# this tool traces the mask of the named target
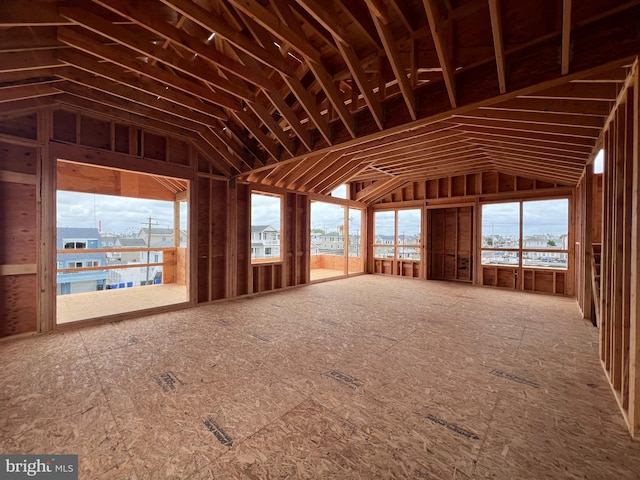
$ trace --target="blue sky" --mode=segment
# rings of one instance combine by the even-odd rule
[[[153,217],[155,226],[173,228],[173,203],[164,201],[136,199],[93,194],[58,191],[58,227],[98,227],[98,221],[102,221],[103,232],[115,233],[138,232],[148,221],[149,216]],[[567,233],[567,200],[526,201],[524,213],[524,235],[530,235],[547,233],[557,235]],[[483,232],[516,236],[518,232],[518,203],[497,203],[483,206]],[[334,204],[313,202],[311,214],[311,228],[321,228],[327,231],[336,231],[339,225],[344,225],[344,214],[342,208]],[[280,215],[277,198],[254,194],[252,224],[265,224],[280,228]],[[420,210],[407,210],[401,212],[399,231],[411,236],[420,231]],[[378,233],[385,235],[393,235],[393,219],[380,222]],[[350,211],[351,225],[352,230],[360,230],[360,216],[357,210]],[[187,225],[186,204],[182,204],[181,228],[186,229]]]
[[[98,222],[102,221],[102,233],[114,233],[137,232],[147,224],[150,215],[153,219],[154,226],[165,228],[173,228],[173,202],[154,200],[150,200],[63,191],[57,191],[57,227],[64,227],[98,228]],[[187,225],[186,210],[186,203],[181,216],[181,228],[185,230]]]

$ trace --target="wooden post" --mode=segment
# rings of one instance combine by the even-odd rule
[[[57,267],[56,252],[56,158],[52,157],[49,147],[49,141],[53,134],[53,111],[48,109],[38,112],[38,138],[40,158],[37,164],[37,174],[40,188],[37,194],[39,213],[39,232],[38,301],[39,314],[38,319],[38,332],[46,332],[55,328],[56,320],[56,271]]]
[[[633,150],[632,211],[631,249],[630,320],[630,331],[629,402],[628,417],[630,433],[634,437],[640,436],[640,222],[638,218],[640,214],[640,85],[638,69],[638,60],[636,60],[633,70],[634,81],[633,110]]]
[[[583,251],[583,263],[582,267],[583,275],[582,282],[583,314],[583,318],[587,319],[591,319],[593,297],[592,284],[591,280],[594,273],[592,270],[593,244],[592,232],[593,226],[593,162],[587,165],[583,182],[582,210],[582,239],[581,243]]]

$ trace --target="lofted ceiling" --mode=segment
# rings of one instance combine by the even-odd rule
[[[325,193],[346,182],[358,183],[357,200],[372,202],[408,182],[490,170],[511,173],[569,186],[576,185],[587,162],[592,159],[601,132],[634,57],[640,53],[640,1],[588,0],[322,0],[1,0],[0,5],[0,115],[51,105],[96,112],[190,139],[225,176],[308,192]]]

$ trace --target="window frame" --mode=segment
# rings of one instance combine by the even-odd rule
[[[406,208],[382,209],[373,211],[373,228],[372,255],[374,259],[381,260],[407,261],[420,262],[423,260],[424,252],[424,210],[420,207],[408,207]],[[399,241],[400,236],[399,229],[399,212],[404,211],[409,211],[414,210],[419,212],[420,225],[419,232],[419,243],[415,246],[419,253],[419,258],[401,258],[399,252],[401,248],[407,249],[407,244]],[[378,236],[376,230],[376,213],[394,212],[393,220],[394,222],[393,229],[394,230],[392,243],[375,243]],[[393,249],[393,257],[376,255],[376,248]]]
[[[480,206],[479,234],[479,262],[481,267],[502,267],[521,268],[533,270],[536,269],[554,271],[568,271],[569,265],[569,243],[570,234],[569,230],[571,207],[571,196],[567,195],[566,196],[535,198],[530,198],[517,200],[493,201],[482,202]],[[529,202],[546,201],[551,200],[567,200],[567,248],[544,249],[524,247],[524,204]],[[517,203],[519,206],[518,214],[519,218],[519,231],[518,248],[513,248],[501,246],[497,247],[485,247],[483,244],[484,235],[483,226],[484,214],[483,207],[486,205],[493,205],[501,203]],[[562,254],[566,256],[567,261],[561,264],[565,266],[549,266],[525,265],[524,256],[527,253],[543,253]],[[517,264],[501,263],[483,263],[483,252],[496,252],[511,252],[515,253],[518,259]]]
[[[249,246],[249,256],[251,265],[257,265],[277,263],[283,262],[283,240],[285,237],[283,231],[284,203],[285,201],[284,194],[274,193],[258,189],[252,189],[250,193],[251,198],[250,205],[250,222],[249,229],[250,233]],[[279,224],[277,228],[277,245],[265,245],[265,256],[257,258],[254,255],[258,249],[252,246],[253,241],[253,234],[252,230],[253,224],[253,200],[255,195],[279,199]],[[278,256],[267,256],[266,251],[267,247],[272,250],[274,246],[277,246]],[[267,240],[268,236],[260,231],[259,236],[259,240]],[[274,228],[274,225],[268,225]]]

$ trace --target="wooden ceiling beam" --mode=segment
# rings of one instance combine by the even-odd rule
[[[217,124],[210,125],[209,129],[217,134],[236,154],[251,169],[260,166],[264,166],[269,154],[259,148],[259,143],[255,137],[248,134],[245,129],[249,131],[248,127],[238,120],[237,117],[232,116],[227,123],[217,122]],[[256,127],[257,126],[253,120],[249,119]],[[234,115],[232,111],[231,115]]]
[[[519,158],[515,158],[511,156],[498,154],[490,154],[492,160],[498,165],[519,169],[528,170],[532,172],[537,172],[541,174],[546,174],[557,181],[560,179],[564,181],[569,181],[575,184],[580,178],[584,169],[579,167],[561,166],[551,163],[541,165],[539,161],[533,159]]]
[[[279,164],[268,172],[265,178],[273,185],[277,185],[283,188],[290,189],[289,184],[295,180],[295,179],[305,175],[306,171],[315,164],[315,159],[312,157],[303,157],[300,161],[287,164]]]
[[[252,118],[251,119],[247,112],[242,110],[235,112],[231,112],[231,116],[236,118],[238,122],[244,125],[255,139],[260,143],[265,150],[274,160],[278,161],[280,158],[277,147],[272,139],[262,131]]]
[[[321,64],[320,54],[307,40],[305,37],[279,20],[277,16],[268,10],[255,0],[227,0],[245,15],[268,31],[281,42],[285,42],[289,45],[308,61]]]
[[[368,5],[363,5],[362,0],[353,0],[346,2],[340,2],[340,6],[353,24],[370,44],[377,49],[382,48],[376,28],[368,12]],[[386,20],[388,17],[388,13],[385,5],[378,0],[364,0],[375,3],[374,8],[383,13]],[[332,5],[335,11],[335,1]]]
[[[329,126],[326,118],[322,116],[314,100],[306,88],[296,76],[289,77],[281,74],[283,80],[294,95],[298,100],[300,104],[307,114],[309,121],[313,123],[325,140],[330,145],[333,143]],[[275,53],[278,48],[273,43],[268,31],[263,28],[261,24],[256,23],[251,17],[244,16],[243,18],[247,27],[252,33],[258,42],[260,42],[265,50],[271,52]],[[286,52],[281,53],[286,56]]]
[[[82,100],[82,102],[72,102],[65,96],[65,103],[73,105],[81,105],[85,108],[96,110],[96,104],[102,105],[98,111],[102,113],[106,108],[134,115],[137,123],[141,123],[137,120],[141,117],[153,120],[154,128],[158,129],[158,125],[166,125],[162,131],[169,134],[176,134],[181,130],[185,132],[196,132],[207,138],[207,142],[211,144],[218,151],[222,158],[239,173],[243,170],[239,159],[233,157],[229,152],[230,146],[218,138],[212,138],[208,128],[169,114],[158,112],[151,108],[137,105],[110,95],[100,94],[92,90],[69,83],[60,86],[71,96]],[[115,118],[127,118],[117,116]]]
[[[304,173],[295,180],[289,180],[288,184],[290,188],[297,190],[303,190],[307,182],[316,177],[326,170],[333,167],[333,165],[345,155],[344,152],[338,152],[330,152],[324,155],[321,155],[316,158],[312,167],[305,169]],[[348,159],[352,159],[352,155],[348,155]]]
[[[492,119],[506,121],[530,123],[533,124],[538,123],[548,125],[580,127],[601,129],[604,125],[604,119],[600,117],[540,112],[525,112],[506,110],[480,109],[458,115],[465,118]]]
[[[322,5],[316,0],[296,0],[298,4],[330,33],[336,42],[348,43],[349,40],[343,27],[340,23],[336,21],[336,15],[332,4]]]
[[[585,167],[587,158],[586,156],[581,159],[572,158],[546,154],[542,152],[534,152],[519,150],[515,148],[500,147],[485,145],[481,145],[477,147],[489,155],[508,157],[515,159],[524,159],[539,162],[542,168],[547,165],[553,165],[559,168],[568,168],[572,167],[581,170]]]
[[[382,107],[378,99],[375,95],[358,56],[346,37],[344,30],[337,19],[337,15],[333,9],[327,10],[328,6],[322,7],[314,0],[297,0],[302,7],[325,27],[332,34],[340,52],[370,111],[380,131],[384,129]]]
[[[281,95],[279,95],[274,84],[273,88],[263,91],[263,93],[287,122],[290,127],[307,151],[310,151],[314,148],[311,140],[311,133],[300,121]],[[249,68],[259,68],[255,59],[243,52],[237,52],[241,59]],[[295,152],[295,147],[291,147],[293,148]]]
[[[184,78],[179,77],[167,71],[137,59],[126,47],[119,48],[102,44],[94,41],[71,27],[59,27],[58,32],[58,38],[63,42],[89,54],[118,65],[126,70],[134,71],[152,80],[161,82],[168,86],[208,101],[214,104],[228,108],[241,109],[241,101],[229,95],[214,92],[206,86]]]
[[[4,118],[12,118],[23,115],[26,113],[36,111],[56,105],[59,97],[49,96],[45,97],[30,98],[23,100],[19,100],[0,104],[0,115]]]
[[[557,149],[545,147],[540,144],[536,145],[524,145],[517,142],[505,142],[488,138],[469,138],[465,141],[471,145],[478,147],[484,147],[488,149],[494,149],[505,152],[512,151],[515,153],[520,153],[536,155],[540,158],[548,156],[552,158],[563,159],[567,159],[579,161],[584,164],[588,158],[590,151],[584,151],[580,152],[566,149]]]
[[[87,114],[119,122],[126,122],[146,128],[153,132],[165,135],[173,135],[187,139],[193,138],[195,133],[191,130],[174,124],[170,124],[158,119],[154,116],[150,116],[138,113],[122,108],[122,102],[117,107],[106,102],[99,102],[95,99],[99,96],[94,92],[90,92],[84,96],[75,95],[75,93],[63,93],[56,98],[58,104],[65,106],[75,111],[86,112]],[[67,85],[77,89],[72,83]],[[106,100],[107,96],[102,95],[101,98]],[[100,103],[98,108],[95,103]]]
[[[296,154],[292,138],[290,137],[283,131],[263,104],[256,100],[255,102],[248,102],[248,106],[256,115],[273,135],[287,152],[292,156]],[[280,158],[277,159],[279,162]]]
[[[176,90],[149,78],[124,72],[116,68],[109,62],[101,62],[97,58],[73,49],[60,50],[59,58],[66,63],[93,75],[97,75],[116,83],[127,86],[141,92],[152,94],[206,115],[225,121],[228,119],[228,115],[220,108],[204,101]]]
[[[62,92],[54,85],[60,81],[54,81],[56,82],[51,82],[26,85],[14,85],[12,86],[0,87],[0,103],[14,102],[20,100],[26,100],[32,98],[46,97],[58,94]]]
[[[63,91],[72,95],[104,105],[116,108],[136,114],[140,116],[147,116],[166,123],[180,127],[186,130],[198,131],[203,127],[194,121],[183,118],[177,115],[156,109],[140,103],[136,103],[110,93],[106,93],[70,81],[58,83],[58,88]]]
[[[6,52],[0,53],[0,73],[39,70],[45,68],[52,68],[65,65],[57,59],[56,50],[45,50],[43,51],[35,51],[27,52],[23,51],[17,52]]]
[[[498,163],[497,162],[496,167],[501,173],[517,176],[522,176],[555,184],[565,185],[571,187],[576,186],[579,178],[571,177],[564,177],[560,178],[553,175],[528,166],[523,166],[515,168]]]
[[[341,185],[346,183],[349,178],[353,177],[355,173],[356,173],[366,166],[362,166],[362,162],[351,160],[340,167],[328,175],[324,176],[323,177],[321,182],[316,184],[312,190],[314,193],[323,194],[329,194],[336,188]]]
[[[406,2],[394,0],[387,0],[387,4],[394,10],[399,17],[406,29],[409,34],[412,34],[416,28],[418,20],[415,14],[408,9]]]
[[[493,134],[479,133],[466,133],[467,140],[471,142],[475,141],[487,145],[495,144],[500,145],[508,145],[519,148],[536,150],[541,148],[556,152],[563,155],[574,156],[581,158],[588,156],[592,149],[592,145],[572,145],[560,142],[548,142],[546,139],[542,140],[538,139],[505,137],[497,136]]]
[[[356,138],[355,121],[353,117],[346,106],[340,93],[336,87],[331,76],[321,62],[306,62],[322,88],[331,104],[347,129],[352,138]],[[292,11],[284,0],[271,0],[272,4],[283,21],[288,25],[302,38],[304,34]]]
[[[446,42],[444,30],[446,29],[444,20],[438,10],[435,0],[423,0],[424,7],[426,12],[431,32],[440,64],[442,68],[445,83],[452,108],[457,108],[457,97],[455,75],[453,63],[451,57],[451,46]]]
[[[531,169],[539,171],[541,173],[545,172],[557,179],[569,180],[575,183],[579,180],[584,170],[584,165],[578,166],[563,165],[552,162],[541,163],[538,159],[534,159],[523,157],[516,157],[495,152],[486,154],[497,164],[519,168],[523,168],[527,167]]]
[[[217,74],[213,69],[209,68],[196,58],[191,61],[187,61],[163,48],[141,39],[126,28],[116,25],[85,9],[69,7],[60,7],[60,14],[76,22],[89,30],[137,52],[142,55],[146,56],[171,67],[197,80],[211,85],[217,93],[223,92],[245,100],[253,100],[255,93],[241,85],[229,81]]]
[[[144,93],[129,86],[113,82],[102,77],[97,77],[72,67],[67,67],[59,70],[58,75],[62,78],[66,79],[72,82],[103,93],[109,95],[115,96],[127,101],[147,107],[172,115],[201,124],[203,126],[209,126],[214,120],[211,116],[203,114],[199,112],[195,112],[178,103],[171,102],[148,93]]]
[[[384,130],[383,113],[381,104],[379,100],[376,96],[359,59],[355,51],[350,45],[337,41],[338,48],[350,71],[352,76],[360,91],[379,130]]]
[[[481,118],[472,118],[456,115],[446,123],[469,126],[475,126],[493,129],[502,129],[512,131],[528,132],[547,135],[551,138],[556,137],[563,137],[570,141],[576,138],[588,139],[594,141],[599,137],[601,129],[599,128],[552,125],[537,123],[528,123],[523,121],[515,122],[508,120]]]
[[[94,2],[107,8],[158,35],[175,45],[182,47],[210,64],[265,90],[271,86],[264,81],[264,77],[253,70],[212,48],[203,41],[195,38],[188,34],[183,30],[160,19],[150,9],[144,9],[128,0],[93,0]]]
[[[488,126],[478,125],[458,124],[456,129],[463,132],[484,134],[490,136],[503,139],[508,138],[531,140],[535,140],[551,144],[568,145],[573,145],[581,147],[593,147],[595,140],[591,138],[578,137],[574,136],[552,135],[547,133],[543,133],[531,131],[516,130],[507,128],[497,128]]]
[[[602,83],[590,84],[575,82],[568,83],[547,89],[537,91],[522,96],[525,98],[548,99],[578,100],[599,101],[615,101],[621,86],[615,83]]]
[[[549,113],[567,114],[585,116],[594,116],[606,118],[611,110],[608,102],[581,100],[548,99],[542,100],[534,98],[525,97],[521,97],[490,105],[480,107],[484,110],[529,112],[536,113],[540,112]]]
[[[365,0],[372,16],[373,22],[382,42],[387,58],[390,64],[410,114],[412,120],[416,120],[417,116],[416,112],[415,97],[412,86],[404,68],[396,42],[388,25],[388,18],[386,18],[386,8],[384,4],[380,4],[380,0]]]
[[[396,189],[407,183],[407,179],[390,178],[385,180],[381,180],[368,186],[356,193],[355,201],[369,202],[378,196],[382,196],[381,192],[387,193]]]
[[[222,37],[230,43],[270,69],[274,69],[287,76],[294,76],[293,70],[281,56],[273,54],[265,50],[258,45],[251,39],[227,24],[223,19],[216,16],[190,0],[159,0],[166,5],[167,5],[209,31],[214,32]]]
[[[58,4],[51,2],[38,2],[37,7],[34,5],[25,5],[24,0],[2,0],[2,11],[0,17],[0,28],[7,28],[19,26],[34,27],[55,26],[66,25],[70,23],[68,19],[64,18],[58,14]]]
[[[561,74],[565,75],[569,73],[569,67],[571,56],[571,34],[572,12],[572,0],[563,0],[562,21],[562,35],[561,58]]]
[[[493,40],[499,87],[500,94],[504,94],[507,90],[506,81],[505,53],[504,48],[503,31],[501,13],[501,0],[489,0],[489,7],[491,22]]]
[[[372,156],[392,154],[396,152],[410,151],[411,149],[422,148],[429,146],[437,147],[444,144],[448,144],[452,138],[460,137],[463,134],[453,126],[448,125],[438,124],[439,128],[413,132],[413,135],[405,138],[390,139],[386,142],[372,142],[357,148],[348,149],[349,152],[357,153],[359,158],[363,158]]]

